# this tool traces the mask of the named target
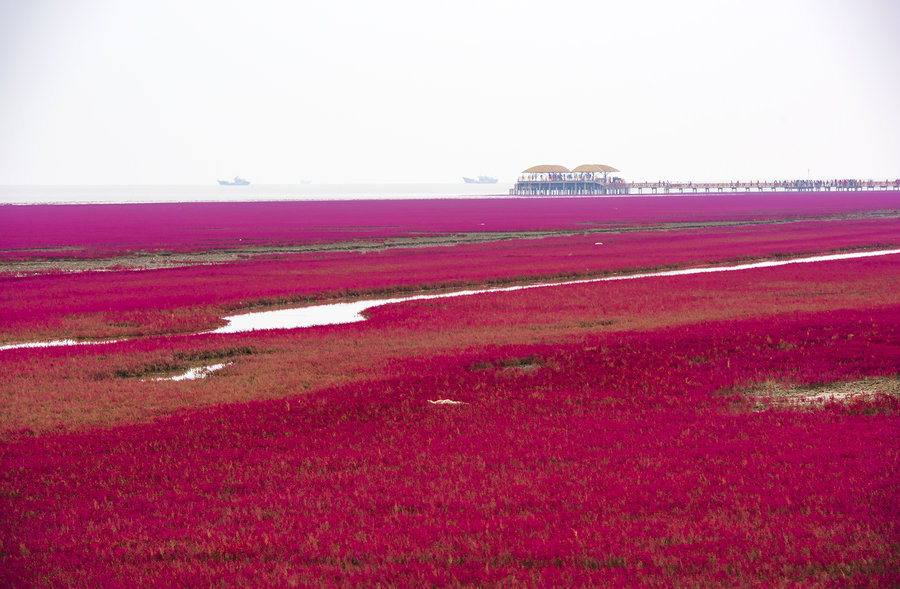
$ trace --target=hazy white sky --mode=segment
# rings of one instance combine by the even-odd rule
[[[490,174],[511,182],[523,168],[536,164],[608,163],[633,180],[680,179],[708,180],[900,176],[900,3],[896,0],[640,0],[634,1],[372,0],[0,0],[0,184],[204,184],[239,173],[257,183],[328,182],[456,182],[461,175]]]

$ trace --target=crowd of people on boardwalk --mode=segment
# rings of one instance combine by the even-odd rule
[[[828,190],[832,189],[841,190],[854,190],[868,185],[868,182],[855,179],[833,179],[831,180],[806,180],[778,181],[774,182],[776,187],[793,190]]]
[[[835,179],[825,180],[794,180],[710,182],[695,182],[691,181],[625,182],[622,178],[615,176],[604,177],[603,173],[591,172],[539,172],[522,174],[517,183],[511,190],[510,194],[596,194],[642,192],[647,189],[653,193],[689,192],[788,191],[846,191],[869,190],[900,190],[900,179],[888,180]]]
[[[613,176],[604,178],[603,173],[591,172],[544,172],[540,173],[525,173],[518,178],[519,182],[601,182],[623,186],[627,184],[637,187],[668,189],[725,188],[739,189],[760,188],[801,191],[808,190],[816,191],[825,190],[854,190],[877,187],[900,188],[900,179],[879,181],[871,180],[847,179],[815,180],[784,180],[740,182],[740,181],[707,183],[661,181],[655,182],[640,182],[626,183],[622,178]]]
[[[856,190],[870,188],[887,187],[900,188],[900,179],[879,181],[871,180],[847,179],[817,180],[808,179],[804,180],[790,180],[784,181],[778,180],[770,182],[733,183],[733,187],[755,187],[760,186],[769,188],[796,191],[819,191],[842,190]]]
[[[534,172],[532,173],[523,173],[519,178],[519,182],[585,182],[600,181],[604,179],[604,174],[599,172]],[[623,181],[620,179],[610,178],[605,181],[610,182],[614,180]]]
[[[737,191],[845,191],[868,190],[900,190],[900,179],[890,180],[880,180],[836,179],[834,180],[794,180],[758,181],[742,182],[738,181],[726,182],[672,182],[668,181],[650,182],[637,182],[625,183],[625,187],[638,190],[649,189],[655,192],[661,190],[665,192],[700,191],[732,192]]]

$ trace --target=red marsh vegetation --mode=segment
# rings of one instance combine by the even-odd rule
[[[365,323],[212,336],[182,333],[214,322],[223,310],[372,293],[621,272],[896,245],[897,218],[880,218],[578,235],[368,253],[293,254],[286,258],[167,270],[4,277],[4,337],[149,335],[108,345],[0,350],[0,583],[10,586],[262,586],[359,585],[896,586],[900,581],[900,406],[896,387],[900,355],[900,255],[719,273],[584,284],[403,303],[371,309]],[[732,198],[707,198],[706,218],[780,219],[815,210],[811,201],[769,202],[772,212],[753,211],[749,195],[737,213]],[[597,221],[582,209],[604,199],[529,200],[556,205],[555,219]],[[891,208],[844,194],[822,203],[828,214]],[[673,218],[683,197],[634,199],[634,208],[657,202],[642,217]],[[200,381],[157,381],[151,379],[218,362],[231,364]],[[155,235],[140,247],[179,248],[197,240]],[[261,236],[286,231],[261,215],[244,221]],[[540,217],[528,217],[518,229],[537,229]],[[515,208],[521,200],[503,200],[489,206]],[[81,236],[81,243],[96,249],[99,238]],[[848,397],[828,396],[838,382]]]
[[[222,316],[260,308],[308,304],[323,300],[353,297],[373,298],[449,288],[461,288],[604,276],[612,273],[646,271],[841,251],[887,248],[900,246],[900,217],[877,219],[819,221],[657,231],[627,231],[443,246],[389,249],[371,252],[324,252],[282,255],[276,258],[242,260],[218,265],[153,270],[39,274],[35,276],[0,275],[0,343],[69,338],[109,338],[203,331],[218,327]]]
[[[236,246],[292,244],[468,232],[581,231],[597,227],[740,221],[761,221],[863,215],[899,209],[900,192],[850,192],[766,193],[759,194],[607,197],[603,198],[406,200],[261,202],[56,205],[3,205],[0,217],[0,250],[5,256],[40,255],[61,249],[60,256],[93,256],[141,250],[192,251]]]

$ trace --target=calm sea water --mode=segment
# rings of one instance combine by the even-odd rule
[[[0,186],[0,204],[144,202],[199,202],[271,200],[334,200],[359,199],[462,198],[480,196],[508,195],[512,183],[482,184],[467,184],[461,182],[444,184],[325,184],[222,186],[216,184],[202,185],[89,186]]]

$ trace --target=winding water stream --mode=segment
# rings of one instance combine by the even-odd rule
[[[611,281],[732,271],[781,266],[791,264],[821,262],[900,254],[900,249],[823,255],[785,260],[775,260],[734,265],[696,268],[555,282],[484,289],[458,291],[446,293],[326,304],[297,308],[247,313],[224,317],[228,324],[217,329],[201,333],[227,334],[272,329],[296,329],[316,326],[357,322],[366,319],[362,314],[365,310],[387,304],[489,293],[500,293],[528,289]],[[57,340],[53,341],[13,344],[0,346],[0,351],[24,348],[115,343],[119,340],[92,341]]]

